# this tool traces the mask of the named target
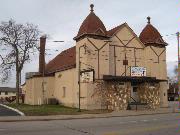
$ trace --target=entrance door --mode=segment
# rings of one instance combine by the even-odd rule
[[[139,101],[138,92],[137,91],[138,90],[138,84],[137,83],[131,83],[131,97],[133,97],[131,98],[131,102],[135,102],[135,101],[138,102]],[[132,98],[134,98],[132,99]],[[133,99],[135,99],[133,100]],[[136,100],[134,101],[134,100]]]

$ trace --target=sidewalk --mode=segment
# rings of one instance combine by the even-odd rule
[[[85,119],[102,118],[119,117],[137,116],[142,115],[150,115],[161,114],[176,113],[180,113],[180,110],[176,108],[172,108],[172,107],[170,108],[160,108],[156,110],[147,110],[141,111],[129,110],[119,111],[115,111],[111,113],[103,114],[90,114],[72,115],[62,115],[44,116],[14,116],[0,117],[0,122],[13,122],[18,121],[16,122],[25,121],[43,121],[58,120],[62,120],[79,119]]]

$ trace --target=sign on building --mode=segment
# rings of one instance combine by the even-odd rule
[[[131,67],[131,76],[139,77],[142,76],[146,76],[146,68],[144,67]]]
[[[80,76],[80,82],[85,83],[93,82],[94,80],[94,71],[92,68],[91,70],[87,70],[81,71]]]

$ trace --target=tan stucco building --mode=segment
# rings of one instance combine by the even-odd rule
[[[98,94],[97,89],[104,89],[107,91],[111,89],[110,93],[106,95],[109,101],[108,108],[115,109],[126,109],[131,102],[146,103],[151,108],[164,107],[168,107],[167,96],[167,80],[166,57],[166,47],[167,43],[162,39],[162,37],[156,28],[150,23],[150,17],[148,17],[148,23],[142,31],[139,38],[128,25],[126,22],[110,30],[106,30],[106,28],[102,21],[96,16],[93,9],[94,5],[91,5],[90,13],[83,22],[78,33],[74,38],[77,44],[73,47],[63,51],[47,64],[45,65],[44,53],[46,38],[41,36],[40,44],[39,72],[34,75],[29,76],[26,80],[26,85],[22,86],[25,93],[25,103],[33,105],[47,103],[48,99],[53,98],[57,99],[59,103],[68,106],[75,107],[79,107],[79,94],[80,96],[80,102],[81,108],[88,109],[99,109],[107,107],[104,103],[105,101],[103,94]],[[94,78],[91,81],[84,83],[81,75],[87,71],[93,71]]]

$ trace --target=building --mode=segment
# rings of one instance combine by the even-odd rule
[[[6,99],[4,98],[8,97],[16,96],[16,88],[4,87],[0,87],[0,100],[1,98]]]
[[[178,86],[177,82],[171,82],[169,83],[168,96],[168,100],[171,101],[178,101],[179,96],[178,91]]]
[[[49,99],[56,99],[63,105],[74,107],[79,107],[86,109],[98,109],[105,108],[105,98],[109,98],[108,101],[108,108],[115,109],[126,109],[131,102],[142,103],[146,103],[151,108],[166,107],[168,106],[167,97],[167,80],[166,57],[166,49],[167,43],[162,38],[162,37],[158,31],[151,23],[150,17],[147,18],[148,20],[147,24],[138,37],[126,22],[108,31],[105,26],[98,16],[94,12],[94,5],[91,3],[89,14],[83,22],[77,34],[74,38],[77,44],[73,47],[63,51],[47,64],[45,64],[45,58],[44,53],[46,40],[45,36],[40,38],[39,72],[26,79],[26,83],[23,87],[25,93],[25,103],[33,105],[47,103]],[[97,92],[97,88],[110,90],[112,91],[105,96]]]

